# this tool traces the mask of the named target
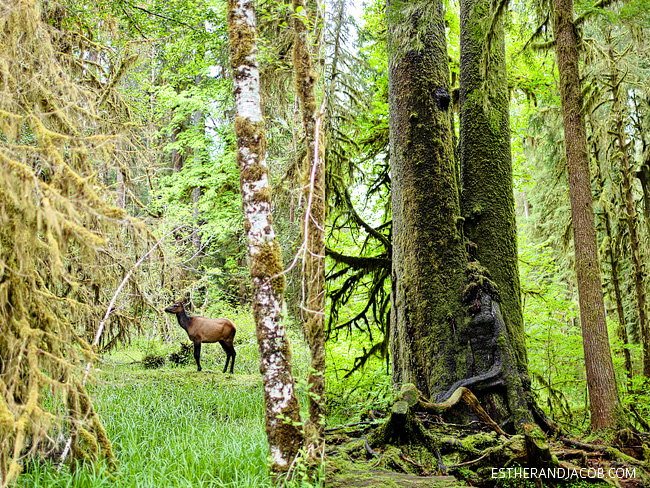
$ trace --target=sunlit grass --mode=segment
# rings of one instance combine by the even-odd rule
[[[209,371],[198,373],[191,368],[168,368],[147,371],[122,366],[114,369],[106,366],[93,390],[96,408],[100,412],[109,435],[112,440],[119,465],[117,470],[112,472],[102,465],[87,464],[74,470],[65,468],[59,471],[48,463],[29,463],[19,480],[18,487],[167,487],[171,488],[194,487],[257,487],[274,486],[267,473],[268,448],[263,425],[263,394],[259,375],[226,375]]]

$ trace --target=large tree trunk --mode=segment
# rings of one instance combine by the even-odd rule
[[[398,383],[414,383],[420,391],[436,401],[446,400],[457,388],[465,386],[487,394],[498,391],[500,398],[494,406],[498,423],[510,418],[509,428],[514,429],[532,420],[511,341],[502,319],[498,304],[492,300],[496,290],[476,263],[467,263],[452,145],[448,63],[442,1],[388,4],[389,50],[389,106],[393,220],[393,265],[392,276],[391,347],[394,381]]]
[[[285,282],[282,274],[281,249],[275,235],[271,219],[271,192],[267,167],[265,159],[266,145],[264,123],[261,110],[259,72],[257,58],[255,15],[253,0],[228,0],[228,21],[232,68],[234,75],[234,94],[236,109],[235,130],[238,142],[238,157],[250,270],[253,284],[252,299],[260,356],[260,368],[262,375],[264,391],[266,432],[269,444],[273,471],[287,471],[302,444],[303,436],[299,427],[300,419],[299,406],[295,392],[291,366],[290,348],[282,321],[282,310]]]
[[[501,309],[517,360],[518,369],[524,373],[528,371],[518,266],[517,239],[510,138],[508,86],[503,25],[500,20],[495,26],[488,66],[484,65],[485,51],[486,18],[490,18],[490,0],[460,0],[460,128],[461,208],[465,233],[470,242],[470,254],[487,268],[499,292]]]
[[[308,10],[304,0],[293,0],[295,36],[293,58],[296,91],[300,102],[301,116],[306,145],[306,155],[302,169],[305,176],[303,180],[306,207],[303,228],[303,238],[305,247],[303,277],[303,288],[306,288],[307,296],[304,304],[305,328],[310,347],[311,365],[308,379],[309,397],[309,419],[306,425],[307,440],[312,448],[319,450],[323,447],[323,431],[325,423],[324,406],[325,382],[325,330],[324,326],[325,304],[325,219],[326,215],[325,196],[325,163],[319,138],[315,89],[316,74],[313,69],[308,26]]]
[[[421,6],[417,11],[411,2],[412,13],[409,19],[402,3],[388,4],[389,54],[389,110],[393,224],[391,348],[394,381],[398,383],[413,383],[428,396],[432,397],[457,380],[457,366],[453,360],[454,329],[463,325],[456,323],[461,306],[460,293],[464,285],[464,269],[466,262],[461,229],[457,183],[455,177],[449,107],[450,103],[446,40],[441,2],[436,1],[433,7],[427,2],[416,2]],[[417,38],[417,30],[426,30],[421,49],[414,49],[407,44]],[[427,9],[434,9],[434,22],[422,26]],[[408,36],[398,35],[400,29],[408,29]]]
[[[575,258],[583,341],[591,415],[591,425],[595,429],[616,425],[615,411],[619,401],[605,318],[605,311],[600,272],[590,180],[590,174],[586,140],[586,129],[581,98],[576,30],[573,20],[573,0],[554,0],[554,29],[556,44],[564,127],[566,156],[574,236]]]

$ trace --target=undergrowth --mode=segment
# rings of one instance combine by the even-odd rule
[[[162,342],[157,339],[137,338],[127,347],[103,357],[90,392],[113,445],[118,464],[117,470],[111,470],[103,463],[57,468],[58,456],[51,456],[51,460],[33,460],[25,462],[23,474],[19,477],[17,486],[23,488],[179,488],[266,487],[277,486],[268,475],[268,447],[264,427],[263,391],[259,371],[259,360],[253,322],[243,317],[237,322],[238,332],[235,344],[238,353],[234,375],[220,373],[226,357],[219,344],[205,344],[202,355],[203,372],[197,373],[193,358],[189,364],[178,366],[168,362],[159,369],[146,369],[142,359],[153,354],[165,355],[178,350],[180,341],[187,341],[185,333],[177,327],[170,342]],[[304,343],[297,333],[290,331],[294,351],[294,372],[298,378],[306,375],[309,354]],[[306,396],[303,391],[301,397],[302,406],[306,411]]]

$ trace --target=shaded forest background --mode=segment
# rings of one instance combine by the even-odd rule
[[[38,2],[23,10],[4,0],[0,57],[1,123],[0,303],[2,367],[16,375],[1,383],[0,428],[4,438],[35,447],[61,415],[73,424],[70,448],[91,453],[109,445],[86,390],[88,363],[101,354],[134,341],[154,358],[179,331],[163,310],[174,299],[186,299],[193,313],[209,316],[246,315],[251,299],[234,130],[234,113],[225,2],[184,0],[136,2],[102,1]],[[386,15],[382,0],[355,5],[341,1],[308,6],[317,93],[324,100],[322,125],[327,207],[327,415],[333,421],[389,405],[392,395],[389,353],[392,225],[389,147]],[[557,71],[547,4],[513,2],[504,16],[523,310],[532,389],[545,413],[566,431],[583,432],[589,428],[589,411],[574,269],[573,238]],[[648,5],[641,0],[621,3],[576,2],[581,58],[582,86],[602,276],[615,369],[622,402],[634,415],[632,423],[649,430],[650,394],[644,384],[642,343],[647,330],[647,269],[650,233],[650,58]],[[270,1],[257,4],[262,91],[275,227],[287,266],[299,250],[305,183],[299,167],[305,153],[291,54],[293,42],[291,2]],[[306,292],[298,265],[287,274],[286,305],[299,362],[305,347],[301,330]],[[445,5],[455,127],[458,131],[459,30],[458,5],[452,0]],[[7,480],[17,474],[19,453],[1,454]],[[251,331],[241,340],[255,342]]]

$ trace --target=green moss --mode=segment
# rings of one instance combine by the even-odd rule
[[[257,181],[261,180],[264,175],[268,175],[268,169],[265,165],[257,164],[251,164],[241,171],[240,176],[243,181]]]
[[[234,21],[234,12],[236,9],[236,0],[228,0],[228,26],[231,50],[231,64],[235,69],[241,66],[250,64],[247,58],[255,48],[256,42],[254,31],[247,26],[246,23],[241,21],[237,22]]]
[[[259,157],[263,157],[266,150],[266,141],[264,121],[254,122],[240,116],[236,116],[234,125],[234,129],[238,139],[242,139],[245,141],[244,145],[248,147],[252,152],[258,154]],[[259,174],[260,170],[259,168],[250,170],[256,172]]]
[[[280,246],[275,240],[268,244],[260,246],[259,252],[252,257],[250,266],[251,276],[254,278],[268,278],[275,276],[272,281],[272,285],[275,293],[279,295],[283,293],[285,288],[285,280],[284,275],[278,276],[283,270],[282,265],[282,258]]]
[[[463,446],[467,451],[480,450],[495,445],[497,442],[497,436],[496,432],[491,432],[489,433],[481,433],[465,437],[461,442]]]
[[[271,188],[267,186],[259,190],[254,193],[251,199],[252,201],[257,203],[262,202],[271,203],[272,192]]]

